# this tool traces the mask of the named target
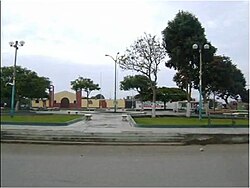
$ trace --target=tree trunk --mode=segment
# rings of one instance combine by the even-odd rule
[[[89,108],[89,94],[87,92],[87,111]]]
[[[204,91],[203,98],[203,105],[207,116],[209,112],[209,104],[207,98],[208,100],[208,97],[206,93]]]
[[[192,86],[190,82],[189,87],[189,103],[191,100],[191,98]]]
[[[188,86],[186,88],[187,100],[189,102],[190,102],[190,98]]]
[[[213,97],[213,111],[215,111],[215,95],[216,97],[215,92],[213,92],[214,97],[213,95],[214,99]]]
[[[191,115],[191,102],[190,104],[191,98],[191,84],[188,84],[187,87],[187,98],[188,100],[186,110],[186,117],[190,117]]]
[[[15,111],[18,111],[19,109],[19,105],[20,101],[18,99],[15,106]]]
[[[145,110],[144,109],[143,104],[143,99],[142,98],[140,99],[141,105],[141,111]]]
[[[166,110],[166,101],[164,101],[164,110]]]
[[[229,96],[226,96],[224,99],[225,103],[226,101],[226,106],[230,108],[231,108],[229,105],[229,104],[228,100]]]
[[[156,88],[154,87],[152,88],[153,94],[153,100],[152,113],[152,118],[155,118],[156,116],[156,110],[155,112],[156,108],[155,110],[156,106]]]

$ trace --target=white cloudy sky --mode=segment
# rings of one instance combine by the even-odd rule
[[[1,0],[1,11],[2,25],[1,40],[2,66],[9,66],[13,65],[14,53],[14,48],[9,48],[8,41],[23,40],[27,43],[18,50],[18,59],[17,64],[37,72],[41,76],[49,77],[55,86],[55,91],[70,90],[70,82],[80,76],[91,78],[96,83],[101,85],[101,93],[107,98],[113,98],[114,88],[114,63],[110,58],[104,56],[107,54],[115,56],[117,52],[123,53],[138,37],[142,36],[144,32],[156,35],[161,41],[162,37],[161,32],[167,25],[168,21],[173,20],[179,10],[188,11],[196,15],[204,28],[207,38],[214,46],[218,48],[217,54],[229,56],[236,65],[244,74],[249,87],[249,1],[180,1],[154,0],[34,0]],[[168,69],[162,63],[158,84],[161,86],[176,86],[172,79],[176,71]],[[124,76],[132,73],[118,69],[118,81],[122,80]],[[118,97],[124,97],[135,93],[130,92],[118,91]],[[193,97],[197,97],[197,92],[194,92]],[[93,92],[94,95],[99,92]]]

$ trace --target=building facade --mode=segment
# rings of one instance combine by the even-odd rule
[[[110,109],[114,108],[114,100],[108,99],[88,99],[88,100],[84,97],[82,97],[82,95],[81,91],[77,91],[74,93],[67,91],[63,91],[56,93],[54,93],[54,88],[52,85],[49,92],[49,97],[50,98],[46,99],[33,100],[31,104],[32,108],[49,108],[54,109],[52,108],[61,109],[83,109],[89,107],[89,109]],[[117,108],[124,109],[125,107],[125,100],[123,99],[118,99],[117,102]]]

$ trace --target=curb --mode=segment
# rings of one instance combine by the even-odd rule
[[[111,144],[114,145],[148,145],[152,144],[159,145],[192,145],[223,144],[244,144],[249,143],[249,133],[241,134],[224,134],[220,133],[216,134],[196,134],[192,133],[180,134],[160,133],[156,134],[148,133],[133,133],[135,132],[129,133],[75,133],[73,132],[69,133],[63,132],[53,133],[53,131],[49,132],[35,131],[29,131],[25,132],[17,130],[15,131],[1,131],[1,142],[24,143],[35,143],[58,144],[66,144],[105,145]]]
[[[188,145],[199,144],[203,145],[212,144],[248,144],[249,142],[249,134],[200,134],[202,135],[196,134],[186,134],[185,137],[185,143]]]
[[[249,125],[231,125],[227,124],[215,125],[149,125],[139,124],[133,123],[134,127],[145,128],[150,128],[148,129],[153,128],[211,128],[209,129],[216,128],[249,128]]]
[[[31,144],[43,144],[62,145],[110,145],[129,146],[143,146],[147,145],[156,146],[162,146],[160,145],[167,146],[181,146],[186,145],[186,144],[179,142],[172,142],[170,143],[166,142],[161,143],[155,142],[156,143],[148,142],[79,142],[61,141],[54,141],[36,140],[1,140],[1,143],[12,143]]]
[[[62,123],[45,123],[29,122],[2,122],[1,120],[1,124],[6,125],[25,125],[40,126],[65,126],[81,121],[85,120],[85,117],[80,117],[76,119],[75,119]]]

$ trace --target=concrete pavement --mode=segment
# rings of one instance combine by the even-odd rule
[[[249,128],[142,128],[131,126],[130,121],[122,121],[122,114],[126,114],[126,112],[122,113],[107,113],[85,112],[80,113],[92,113],[92,120],[88,121],[83,120],[66,126],[53,126],[11,125],[5,124],[1,125],[1,142],[23,142],[46,143],[85,144],[168,144],[173,145],[196,144],[204,144],[245,143],[249,142]],[[62,114],[67,112],[58,112]],[[73,110],[71,113],[75,113]]]
[[[183,146],[134,146],[72,145],[53,145],[11,144],[1,144],[1,182],[3,187],[99,187],[184,187],[238,187],[243,186],[248,187],[249,173],[249,165],[248,144],[230,145],[208,145],[203,147],[204,151],[200,152],[201,146],[197,145]]]

